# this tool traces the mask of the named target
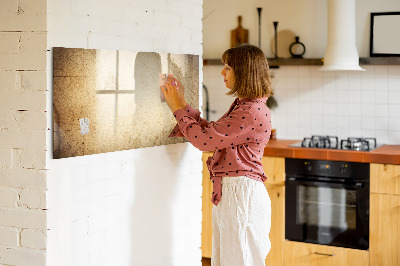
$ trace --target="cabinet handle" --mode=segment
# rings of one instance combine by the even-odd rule
[[[335,256],[335,254],[330,254],[324,253],[314,252],[314,254],[318,255],[331,256]]]

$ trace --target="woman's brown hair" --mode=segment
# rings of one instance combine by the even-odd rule
[[[222,62],[233,69],[235,77],[235,83],[234,88],[229,91],[226,95],[233,95],[242,98],[250,98],[252,99],[262,97],[268,97],[274,94],[271,87],[271,80],[269,70],[268,62],[262,50],[255,46],[251,45],[240,45],[240,46],[226,50],[222,56]]]

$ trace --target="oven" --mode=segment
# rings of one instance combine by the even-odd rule
[[[326,245],[367,250],[369,246],[369,164],[364,163],[300,159],[287,158],[285,162],[286,176],[285,215],[285,238],[292,241],[296,241]]]

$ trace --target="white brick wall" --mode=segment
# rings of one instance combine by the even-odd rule
[[[0,209],[0,265],[199,265],[201,259],[200,244],[201,200],[201,153],[187,144],[173,145],[54,161],[50,159],[51,155],[51,93],[46,93],[51,86],[51,55],[46,56],[47,50],[54,46],[202,54],[202,0],[104,1],[25,1],[3,0],[0,5]]]
[[[46,44],[47,40],[46,27],[46,9],[47,1],[23,1],[5,0],[0,2],[0,147],[0,265],[45,265],[46,231],[47,218],[46,205],[46,133],[47,127],[46,118]]]
[[[48,191],[47,195],[48,221],[47,264],[60,266],[81,265],[116,265],[120,266],[141,265],[201,265],[201,189],[202,174],[201,153],[187,143],[56,160],[51,159],[51,136],[48,132],[48,158],[46,167],[48,171]],[[55,46],[96,49],[104,49],[198,54],[202,56],[202,0],[105,0],[101,1],[83,0],[49,0],[48,5],[48,50]],[[51,73],[52,58],[49,53],[47,82],[50,91],[52,82]],[[47,96],[49,128],[51,126],[51,97]],[[203,76],[200,72],[200,83]]]

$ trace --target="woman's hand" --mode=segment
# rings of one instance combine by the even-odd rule
[[[173,113],[177,110],[185,108],[186,104],[185,105],[186,102],[183,96],[183,92],[180,92],[181,88],[182,88],[182,91],[184,90],[181,86],[180,82],[175,79],[168,76],[167,80],[164,85],[160,87],[164,95],[166,102]],[[177,87],[179,87],[178,91]]]
[[[185,108],[187,104],[186,99],[185,101],[184,94],[185,90],[181,82],[172,75],[172,78],[175,83],[176,84],[177,84],[179,89],[178,90],[178,94],[180,105],[183,107],[181,108]]]

